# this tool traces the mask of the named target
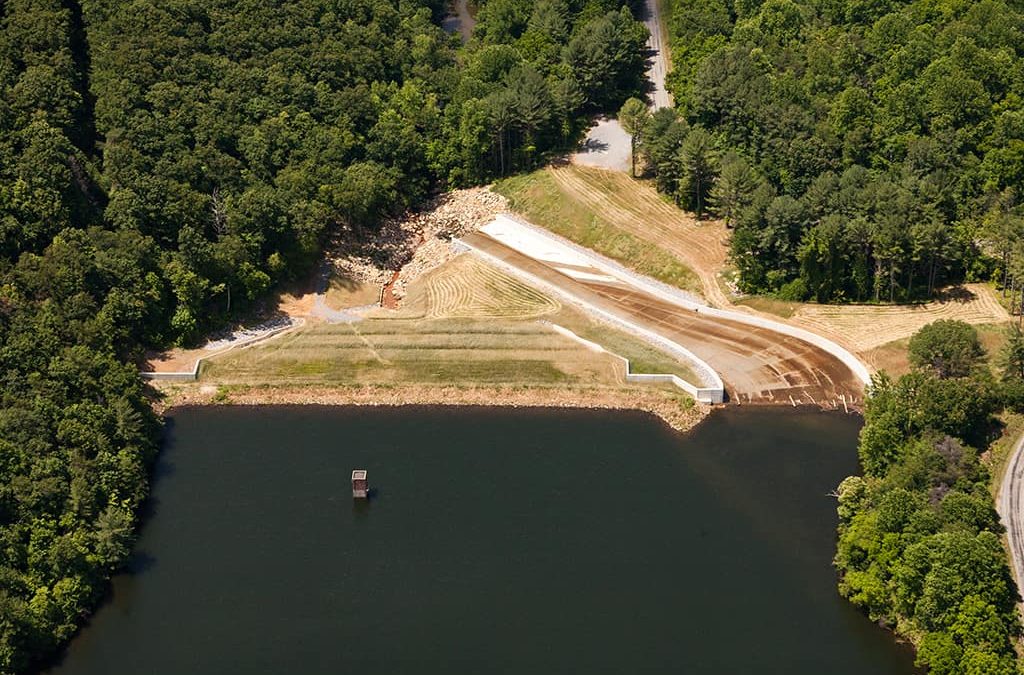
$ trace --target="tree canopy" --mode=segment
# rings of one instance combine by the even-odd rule
[[[735,229],[731,244],[741,289],[820,301],[897,301],[930,296],[937,284],[991,275],[1017,287],[1024,255],[1024,211],[1020,195],[1024,170],[1024,6],[1003,0],[878,2],[798,0],[670,0],[668,12],[673,68],[667,84],[677,100],[677,124],[654,120],[644,136],[649,168],[661,188],[687,207],[700,212],[706,202]],[[680,151],[691,133],[699,135],[700,145],[732,163],[710,164],[699,184],[710,187],[710,201],[696,180],[691,163],[672,157],[672,148]]]
[[[930,370],[937,378],[967,377],[981,360],[984,354],[977,332],[973,327],[962,321],[945,319],[936,321],[925,326],[912,336],[908,348],[910,362],[916,368]]]
[[[983,672],[1010,675],[1019,671],[1013,645],[1021,634],[1016,586],[1009,570],[1001,537],[1003,531],[988,488],[992,478],[977,449],[987,447],[993,414],[1004,405],[999,386],[982,368],[970,368],[970,373],[934,368],[934,361],[925,361],[921,370],[894,380],[884,374],[876,375],[869,390],[859,448],[864,475],[846,478],[838,488],[839,538],[835,563],[840,575],[840,592],[868,614],[911,640],[918,649],[917,663],[940,675],[964,675]],[[971,335],[948,323],[921,330],[914,339],[925,336],[925,343],[953,329],[969,344]]]

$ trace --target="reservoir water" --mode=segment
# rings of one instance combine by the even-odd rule
[[[782,409],[731,408],[717,412],[689,435],[678,435],[644,414],[591,411],[441,408],[211,407],[178,410],[169,417],[167,440],[156,471],[151,512],[141,534],[130,572],[116,577],[111,596],[52,671],[61,675],[334,674],[583,673],[719,675],[905,675],[913,672],[912,655],[838,596],[830,560],[834,549],[835,502],[827,493],[856,468],[857,417]],[[369,503],[353,503],[348,477],[353,468],[365,468],[377,493]]]

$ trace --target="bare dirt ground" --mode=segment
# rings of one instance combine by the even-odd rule
[[[146,355],[141,365],[142,372],[157,373],[179,373],[192,372],[196,367],[199,360],[229,351],[233,349],[254,344],[305,324],[305,318],[289,316],[277,311],[272,316],[247,326],[240,326],[216,333],[201,346],[193,348],[175,348],[161,352],[151,352]]]
[[[503,244],[481,231],[463,237],[467,243],[510,266],[560,288],[584,302],[685,346],[717,370],[726,384],[727,397],[734,403],[798,403],[835,407],[857,405],[862,395],[862,384],[844,364],[831,355],[805,342],[765,329],[701,315],[621,281],[602,275],[598,269],[573,268],[526,255]]]
[[[885,356],[873,353],[885,344],[907,338],[923,326],[938,319],[957,319],[973,324],[996,324],[1008,321],[1010,317],[990,288],[982,284],[972,284],[950,289],[939,299],[927,303],[908,305],[822,305],[792,302],[786,315],[769,314],[735,302],[738,298],[725,291],[724,275],[727,267],[729,232],[719,220],[697,221],[690,215],[665,202],[652,186],[615,172],[576,166],[547,168],[568,199],[585,204],[599,211],[616,226],[678,257],[699,277],[705,298],[712,306],[740,311],[784,321],[832,339],[863,358],[873,367],[882,367]]]
[[[923,304],[888,306],[874,305],[800,305],[790,322],[841,341],[858,353],[867,353],[889,342],[908,338],[924,325],[940,319],[956,319],[972,324],[1002,323],[1010,320],[1010,316],[996,298],[991,288],[983,284],[968,284],[949,289],[939,299]]]

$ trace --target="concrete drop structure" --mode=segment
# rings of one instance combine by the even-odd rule
[[[351,478],[352,488],[352,495],[354,499],[367,499],[369,494],[367,478],[367,470],[352,470]]]

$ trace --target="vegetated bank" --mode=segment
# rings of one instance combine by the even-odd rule
[[[642,150],[661,190],[697,213],[713,212],[735,228],[731,248],[743,291],[776,293],[784,299],[830,301],[899,301],[930,296],[935,287],[954,281],[993,278],[1019,288],[1024,222],[1020,192],[1024,171],[1024,14],[1019,4],[995,0],[976,2],[913,2],[671,0],[667,3],[674,69],[668,80],[679,109],[657,111],[640,132]]]
[[[270,4],[248,0],[96,1],[12,0],[0,4],[0,373],[0,673],[23,673],[60,646],[100,599],[110,572],[125,561],[159,433],[132,363],[145,347],[188,342],[258,301],[274,284],[306,273],[326,233],[337,228],[372,228],[380,215],[412,206],[434,189],[477,182],[535,164],[549,149],[569,142],[591,113],[614,108],[641,87],[645,30],[622,2],[482,2],[476,38],[464,49],[438,26],[445,4],[437,1],[335,3],[301,0]]]
[[[884,374],[876,375],[866,402],[865,425],[860,434],[859,454],[865,475],[846,478],[839,487],[839,542],[835,562],[840,574],[840,592],[878,621],[915,643],[919,663],[935,675],[985,674],[1010,675],[1020,671],[1014,647],[1022,632],[1017,606],[1019,599],[1001,538],[1003,531],[990,494],[992,461],[985,452],[993,438],[993,415],[1004,407],[1020,410],[1024,385],[1024,336],[1012,328],[1001,358],[1004,378],[998,382],[981,362],[984,354],[974,329],[960,321],[938,321],[922,329],[910,340],[910,359],[916,370],[895,380]]]

